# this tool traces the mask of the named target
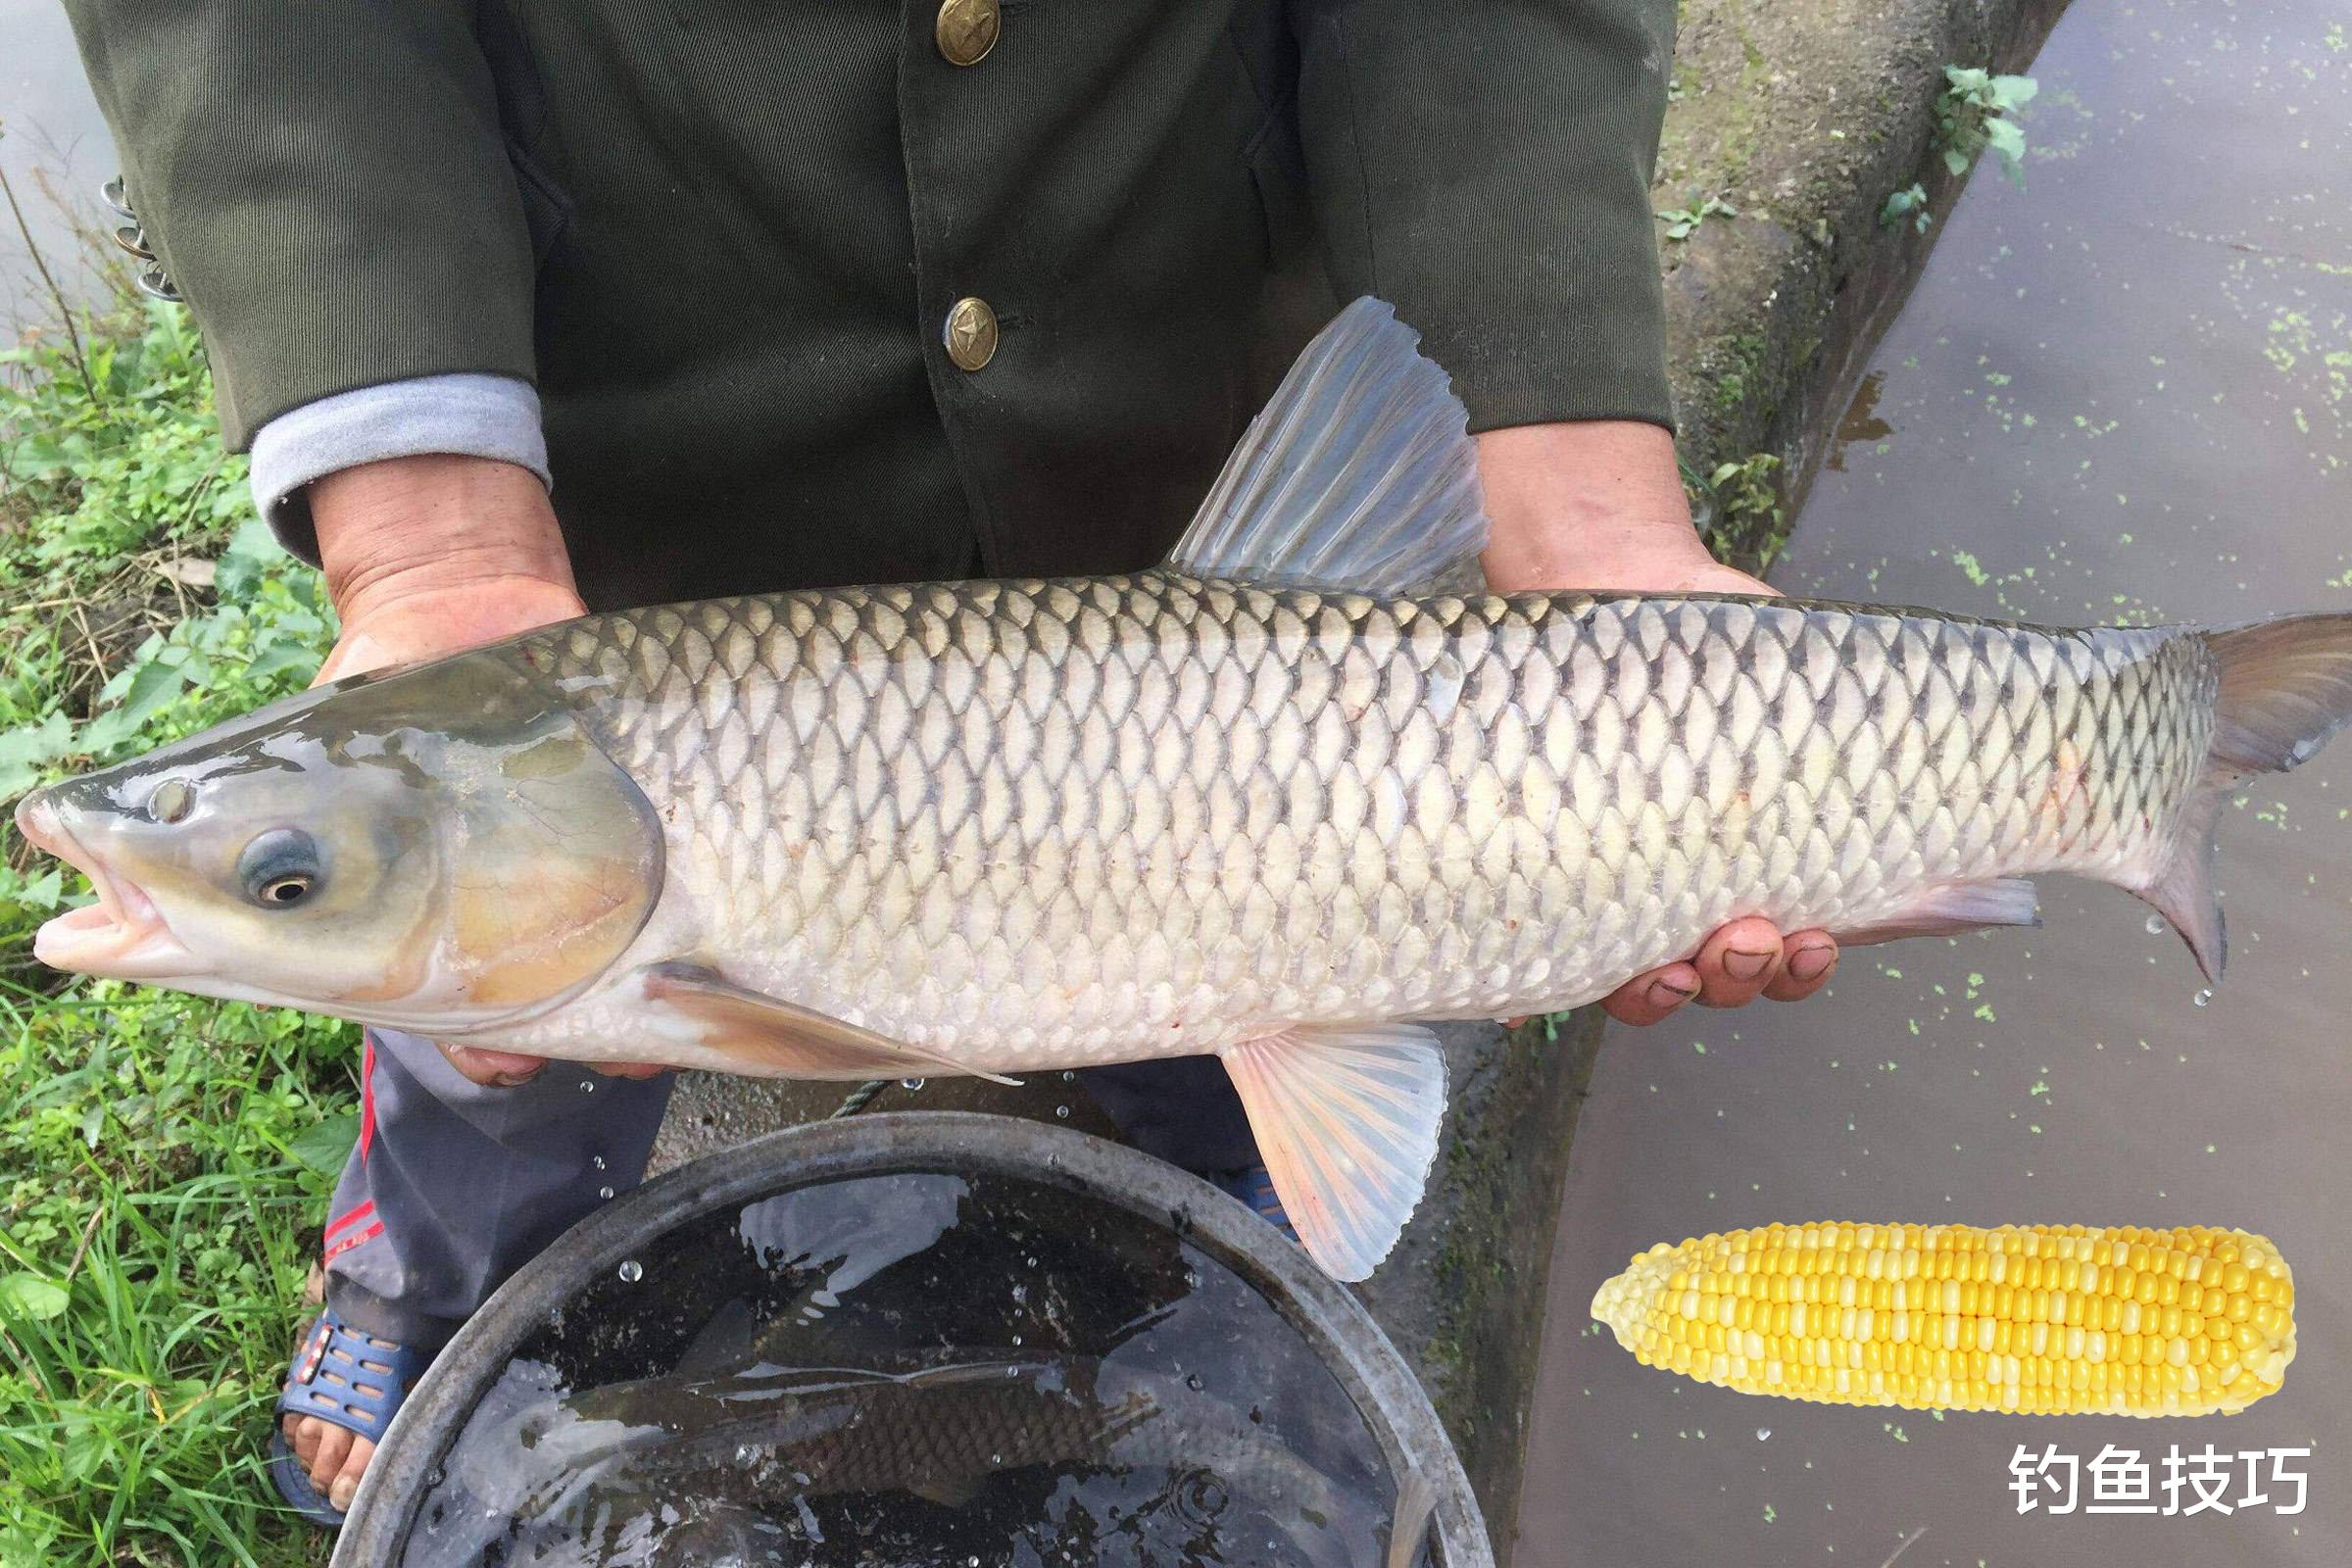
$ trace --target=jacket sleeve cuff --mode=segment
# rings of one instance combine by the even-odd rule
[[[1632,419],[1672,427],[1663,305],[1648,190],[1666,100],[1675,8],[1671,0],[1489,0],[1439,6],[1419,0],[1301,0],[1299,122],[1310,188],[1339,298],[1371,293],[1391,302],[1451,377],[1475,430],[1570,420]]]
[[[285,547],[314,565],[319,558],[305,486],[324,475],[364,464],[424,454],[451,454],[502,461],[526,467],[552,487],[538,395],[528,383],[510,376],[469,372],[429,375],[360,388],[307,403],[266,422],[252,444],[251,484],[256,505]]]

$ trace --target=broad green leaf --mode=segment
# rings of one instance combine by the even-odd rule
[[[1992,77],[1989,84],[1994,102],[2003,109],[2014,109],[2033,101],[2038,90],[2038,82],[2030,75],[2006,74]]]
[[[121,708],[123,722],[135,725],[143,722],[178,695],[189,683],[190,675],[184,651],[167,650],[134,669]]]
[[[70,1299],[67,1290],[55,1282],[28,1272],[0,1276],[0,1310],[22,1319],[44,1321],[56,1318],[67,1309]]]
[[[247,678],[257,682],[285,671],[292,670],[307,674],[315,672],[321,661],[318,651],[291,640],[278,640],[266,647],[246,671]]]
[[[359,1118],[356,1113],[348,1112],[320,1119],[288,1143],[288,1151],[296,1160],[315,1171],[330,1175],[339,1172],[347,1161],[358,1138]]]
[[[52,711],[37,723],[0,731],[0,800],[24,793],[38,781],[42,766],[65,756],[72,742],[72,725],[63,713]]]
[[[63,902],[64,893],[62,868],[53,863],[39,876],[25,878],[12,868],[0,864],[0,926],[30,916],[45,914],[58,908]]]
[[[218,561],[217,590],[223,602],[239,602],[251,596],[265,576],[288,565],[291,560],[266,522],[255,516],[241,525]]]

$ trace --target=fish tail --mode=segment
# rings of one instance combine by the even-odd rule
[[[2318,612],[2198,632],[2218,666],[2210,747],[2170,842],[2145,883],[2132,890],[2161,912],[2180,933],[2209,980],[2219,980],[2226,962],[2225,917],[2211,886],[2215,828],[2222,804],[2243,779],[2256,774],[2284,772],[2309,760],[2352,720],[2352,612]]]

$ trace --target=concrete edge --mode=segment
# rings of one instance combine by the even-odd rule
[[[1670,363],[1686,467],[1699,474],[1765,453],[1778,459],[1779,518],[1735,515],[1699,495],[1700,518],[1719,554],[1752,570],[1768,562],[1824,453],[1866,352],[1902,303],[1962,183],[1936,154],[1934,111],[1946,64],[2022,70],[2064,8],[2064,0],[1811,0],[1798,7],[1767,0],[1685,0],[1653,205],[1660,212],[1714,195],[1738,206],[1737,217],[1706,219],[1684,242],[1661,241]],[[1887,195],[1921,183],[1934,218],[1927,231],[1879,221]]]

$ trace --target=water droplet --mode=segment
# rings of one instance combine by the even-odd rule
[[[1188,1375],[1185,1380],[1186,1386],[1194,1392],[1201,1392],[1204,1387],[1204,1381],[1197,1372]]]
[[[1019,1335],[1015,1335],[1011,1337],[1011,1345],[1017,1348],[1023,1345],[1023,1337]],[[1008,1376],[1012,1375],[1012,1369],[1008,1368],[1007,1373]]]
[[[600,1187],[598,1194],[600,1200],[609,1200],[615,1197],[614,1189],[609,1185]]]
[[[446,1479],[445,1470],[436,1466],[428,1475],[426,1479],[426,1485],[428,1489],[437,1489],[443,1485]]]
[[[582,1080],[579,1086],[582,1093],[594,1093],[596,1088],[595,1083],[591,1080]]]
[[[910,1092],[920,1091],[924,1088],[926,1080],[922,1077],[907,1077],[901,1080],[901,1089]]]
[[[1062,1082],[1074,1082],[1076,1077],[1074,1070],[1065,1070],[1060,1074]]]
[[[643,1266],[637,1259],[627,1259],[620,1263],[617,1270],[619,1278],[625,1283],[636,1283],[643,1278]]]
[[[747,1469],[755,1467],[759,1462],[760,1455],[759,1446],[749,1443],[743,1443],[737,1446],[734,1457],[738,1466]]]
[[[1070,1107],[1065,1104],[1056,1106],[1054,1113],[1057,1119],[1066,1119],[1070,1113]]]
[[[607,1162],[604,1156],[597,1155],[592,1157],[592,1165],[594,1169],[601,1171],[607,1168]]]
[[[2166,928],[2166,923],[2161,915],[2151,914],[2145,922],[2145,928],[2150,935],[2162,935]]]
[[[1759,1427],[1756,1432],[1758,1442],[1768,1441],[1771,1435],[1771,1429],[1767,1427]]]
[[[2210,988],[2198,990],[2192,998],[2193,1004],[2199,1007],[2207,1006],[2213,999],[2214,993]]]

